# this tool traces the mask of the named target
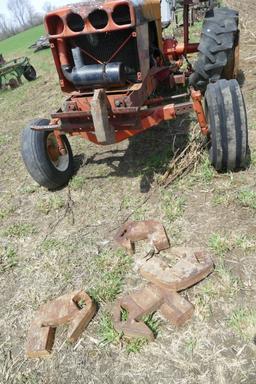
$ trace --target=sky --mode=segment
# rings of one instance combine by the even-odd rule
[[[42,7],[45,2],[49,2],[52,4],[57,7],[72,3],[79,2],[79,0],[35,0],[30,0],[35,9],[39,11],[42,11]],[[7,5],[8,0],[0,0],[0,14],[3,14],[7,16],[8,18],[8,14]]]

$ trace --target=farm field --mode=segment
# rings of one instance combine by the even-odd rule
[[[256,192],[256,107],[255,27],[256,9],[253,1],[228,0],[228,4],[240,10],[241,24],[241,67],[240,80],[247,107],[252,165],[246,170],[238,173],[218,174],[211,168],[206,154],[202,155],[200,161],[190,173],[165,188],[157,183],[166,170],[176,148],[187,140],[187,134],[181,134],[181,128],[193,127],[196,121],[190,116],[157,127],[128,141],[108,147],[98,147],[80,139],[70,139],[75,158],[77,171],[69,185],[53,193],[38,186],[27,173],[20,155],[20,133],[30,120],[41,117],[47,117],[66,100],[61,93],[50,50],[34,53],[27,47],[44,33],[41,26],[0,43],[0,52],[9,59],[16,56],[29,56],[38,73],[37,81],[29,83],[24,79],[22,86],[12,91],[0,91],[0,330],[0,384],[29,384],[122,384],[256,384],[256,378]],[[148,322],[157,334],[156,341],[149,343],[121,340],[113,330],[109,314],[115,298],[145,284],[136,271],[136,259],[144,257],[146,252],[140,245],[135,256],[131,258],[113,245],[113,235],[126,219],[132,220],[159,219],[165,226],[172,246],[204,247],[212,256],[217,267],[211,276],[183,293],[195,306],[194,316],[182,328],[176,329],[156,313]],[[27,331],[36,310],[44,302],[77,289],[85,289],[98,303],[98,312],[75,346],[65,343],[66,327],[58,328],[53,355],[47,360],[27,360],[24,353]],[[168,259],[168,250],[161,254]]]
[[[32,52],[27,48],[31,45],[41,36],[45,34],[44,26],[43,25],[39,25],[26,31],[2,41],[0,41],[0,52],[8,59],[12,59],[14,54],[14,56],[18,55],[22,55],[23,56],[26,52],[26,50],[28,54]]]

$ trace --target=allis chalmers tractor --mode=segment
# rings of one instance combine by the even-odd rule
[[[200,43],[190,43],[189,9],[200,0],[186,0],[182,1],[158,0],[89,0],[57,10],[46,15],[45,24],[62,91],[69,94],[63,108],[52,114],[50,120],[42,119],[33,121],[24,129],[22,137],[22,155],[28,171],[38,183],[50,189],[54,189],[66,184],[73,175],[73,157],[70,145],[66,135],[79,136],[99,145],[114,144],[143,132],[165,121],[173,119],[180,115],[195,111],[202,134],[209,137],[209,154],[212,164],[217,171],[236,170],[245,167],[248,155],[248,140],[246,111],[239,85],[235,78],[238,70],[239,42],[238,13],[228,8],[209,8],[205,16]],[[162,27],[168,25],[166,18],[173,20],[176,5],[183,5],[183,42],[178,42],[175,37],[165,38]],[[189,61],[191,54],[199,52],[193,66]]]

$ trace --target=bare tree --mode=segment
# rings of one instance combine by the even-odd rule
[[[10,36],[14,34],[15,32],[14,28],[8,23],[4,15],[2,14],[0,14],[0,34],[2,38],[5,38]]]
[[[35,11],[35,9],[32,4],[28,0],[27,3],[27,7],[26,11],[27,15],[27,19],[29,26],[31,26],[36,25],[42,21],[42,17]],[[20,0],[23,1],[25,0]]]
[[[30,1],[31,0],[8,0],[7,6],[14,19],[14,23],[18,24],[22,29],[24,29],[30,26],[35,25],[38,21],[38,15]]]
[[[0,16],[0,32],[2,36],[6,36],[8,33],[8,29],[6,21],[3,15],[1,13]]]

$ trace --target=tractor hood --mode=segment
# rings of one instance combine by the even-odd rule
[[[149,31],[149,24],[153,22],[156,44],[161,50],[162,44],[160,0],[88,0],[88,1],[72,4],[48,13],[45,18],[45,24],[48,34],[55,62],[60,79],[62,89],[69,92],[76,90],[101,87],[107,88],[112,87],[119,87],[129,84],[143,81],[149,69],[150,57],[149,46],[150,42]]]
[[[147,22],[161,20],[160,0],[88,0],[88,1],[67,5],[67,6],[53,11],[47,14],[45,18],[45,24],[50,36],[63,35],[67,36],[67,34],[74,32],[85,32],[83,33],[103,32],[106,30],[112,30],[125,25],[139,25]]]
[[[128,0],[126,2],[131,4],[134,8],[136,15],[137,22],[144,22],[145,20],[150,21],[158,19],[161,17],[160,10],[160,0]],[[68,5],[67,7],[73,12],[80,14],[84,18],[88,17],[90,13],[97,9],[108,8],[108,4],[111,9],[116,2],[117,4],[122,2],[119,0],[90,0],[82,2]]]

